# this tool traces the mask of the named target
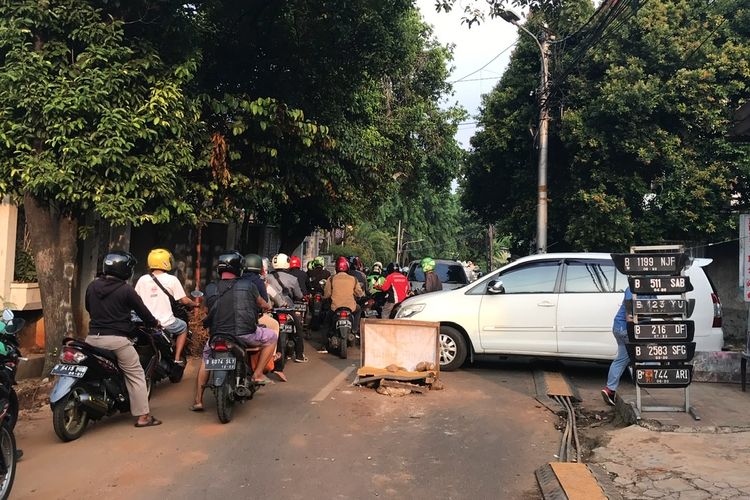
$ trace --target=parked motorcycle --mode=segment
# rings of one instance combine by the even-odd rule
[[[11,310],[5,309],[0,320],[0,364],[0,385],[8,388],[8,422],[12,431],[15,427],[18,417],[19,405],[17,395],[13,388],[16,384],[16,374],[19,362],[27,359],[22,357],[20,352],[17,334],[22,329],[26,321],[22,318],[16,318]]]
[[[50,403],[53,414],[53,424],[55,432],[62,441],[66,442],[78,439],[84,432],[89,420],[97,420],[117,413],[130,411],[130,404],[123,373],[119,367],[116,356],[112,351],[98,348],[74,338],[65,338],[58,362],[50,373],[59,377],[50,395]],[[140,360],[145,372],[147,390],[150,396],[156,369],[161,360],[161,354],[155,343],[155,335],[145,329],[135,329],[136,341],[134,346],[139,354]]]
[[[0,386],[0,500],[6,500],[9,498],[15,476],[18,455],[14,433],[9,421],[9,393],[6,386]]]
[[[252,352],[256,352],[259,348],[247,348],[241,340],[229,335],[217,335],[210,338],[209,345],[211,352],[209,358],[204,362],[205,368],[210,372],[206,387],[210,388],[214,394],[216,400],[218,417],[221,423],[227,423],[231,421],[235,403],[240,403],[252,399],[259,386],[252,381],[249,357]]]
[[[328,349],[329,352],[337,352],[340,358],[347,359],[347,352],[349,344],[355,340],[352,331],[352,322],[353,314],[350,308],[340,307],[333,314],[334,328],[329,332],[328,341],[329,346]]]
[[[279,323],[279,335],[277,343],[277,357],[274,367],[275,371],[283,371],[287,360],[293,356],[295,351],[294,336],[296,325],[293,316],[295,309],[289,308],[274,308],[272,314]]]

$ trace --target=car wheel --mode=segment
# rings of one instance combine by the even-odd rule
[[[440,369],[443,371],[453,371],[459,368],[463,364],[466,359],[467,353],[467,349],[466,342],[462,334],[454,328],[449,326],[441,326],[439,335],[440,355]]]

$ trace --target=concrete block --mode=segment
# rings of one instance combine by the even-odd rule
[[[696,352],[692,362],[693,366],[693,375],[692,380],[695,382],[711,382],[734,383],[740,383],[740,352],[726,351],[720,351],[716,352]]]
[[[45,356],[42,354],[34,354],[27,356],[28,360],[26,361],[20,361],[16,376],[17,380],[20,380],[32,378],[37,378],[41,377],[43,370],[45,360]]]

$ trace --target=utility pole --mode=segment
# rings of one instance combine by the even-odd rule
[[[487,272],[491,272],[494,268],[493,263],[493,254],[494,254],[493,250],[494,236],[494,226],[490,223],[488,227],[489,250],[488,267]]]
[[[537,227],[536,238],[536,253],[546,253],[547,248],[548,198],[547,176],[548,156],[548,131],[549,113],[548,109],[549,87],[549,45],[547,33],[543,32],[539,38],[519,23],[521,17],[509,10],[502,10],[497,13],[501,18],[515,26],[533,38],[540,50],[541,76],[539,122],[538,142],[539,146],[538,173]]]
[[[399,260],[401,248],[401,220],[399,220],[398,225],[397,235],[396,250],[395,261],[399,264]]]

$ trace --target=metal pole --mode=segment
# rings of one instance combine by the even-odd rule
[[[395,260],[398,264],[399,260],[399,256],[401,247],[401,220],[399,220],[398,225],[397,238],[396,253]]]
[[[547,183],[548,149],[548,124],[549,120],[548,103],[548,57],[549,45],[547,41],[547,37],[543,35],[540,43],[542,72],[539,123],[539,150],[538,173],[538,196],[537,219],[537,253],[547,253],[548,198]]]

